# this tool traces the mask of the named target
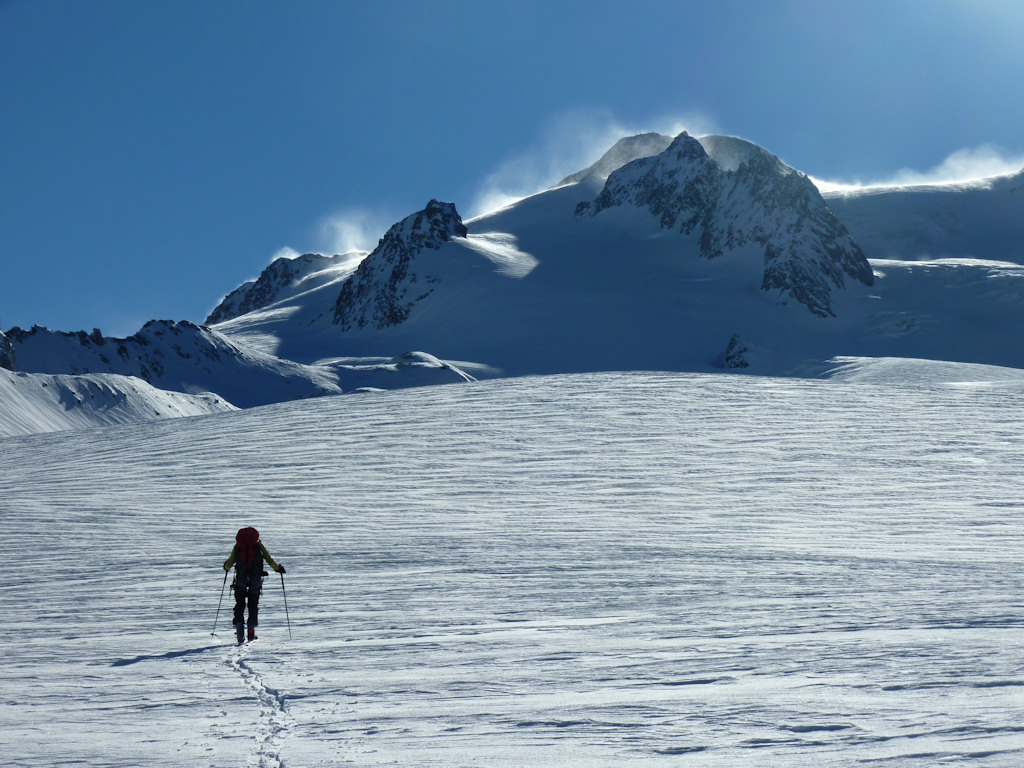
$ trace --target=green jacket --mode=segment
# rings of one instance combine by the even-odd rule
[[[269,566],[276,572],[280,572],[280,567],[272,557],[261,540],[258,545],[264,559]],[[223,566],[225,571],[230,571],[231,567],[235,564],[235,560],[237,555],[237,544],[232,549],[230,556],[225,562]]]

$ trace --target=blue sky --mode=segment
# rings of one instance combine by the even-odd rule
[[[1015,0],[817,1],[752,0],[476,2],[283,2],[0,0],[0,329],[38,324],[61,330],[100,329],[108,335],[129,335],[149,318],[202,320],[221,296],[262,269],[282,249],[330,252],[355,244],[373,245],[388,225],[436,198],[453,201],[467,217],[502,195],[529,192],[591,162],[623,132],[684,129],[744,136],[815,178],[870,181],[892,177],[904,168],[925,174],[952,157],[959,168],[1024,165],[1024,6]]]

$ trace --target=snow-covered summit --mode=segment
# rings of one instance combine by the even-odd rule
[[[788,174],[794,170],[780,161],[777,157],[758,145],[738,137],[718,135],[708,135],[697,138],[698,143],[702,146],[709,157],[724,171],[736,171],[743,163],[754,161],[759,159],[764,161],[780,174]]]
[[[407,217],[390,228],[373,251],[361,263],[350,279],[345,282],[335,303],[333,321],[344,331],[369,327],[380,329],[403,322],[415,304],[431,294],[437,281],[435,276],[420,273],[414,266],[415,256],[424,249],[438,250],[448,240],[467,237],[467,229],[453,204],[431,200],[424,209]]]
[[[754,144],[729,137],[706,137],[699,141],[682,132],[661,154],[636,160],[613,172],[595,201],[581,203],[576,214],[597,215],[607,209],[627,205],[644,208],[658,219],[662,228],[699,236],[699,254],[708,260],[755,245],[760,248],[764,265],[762,288],[796,300],[820,317],[832,315],[831,289],[844,287],[847,276],[869,286],[873,281],[871,268],[859,246],[825,203],[812,181]]]

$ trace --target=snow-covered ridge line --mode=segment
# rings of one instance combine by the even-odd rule
[[[350,252],[331,256],[309,253],[291,258],[282,256],[274,260],[255,281],[247,281],[229,293],[206,318],[204,325],[212,326],[269,306],[283,299],[289,298],[302,291],[309,291],[331,282],[335,282],[351,274],[366,253],[362,252]]]
[[[189,393],[214,392],[238,407],[251,407],[268,403],[342,392],[334,376],[329,370],[280,359],[245,346],[212,329],[191,322],[149,321],[138,333],[126,338],[107,338],[96,329],[90,334],[53,331],[37,326],[27,331],[20,328],[11,329],[7,334],[15,348],[17,370],[32,373],[114,373],[138,377],[161,389]]]

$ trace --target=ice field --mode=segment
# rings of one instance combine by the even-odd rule
[[[628,373],[511,379],[310,400],[224,414],[0,440],[0,751],[5,766],[622,766],[1019,766],[1024,764],[1024,386],[1011,378],[989,382],[945,376],[901,387],[885,381],[775,379],[729,375]],[[211,637],[226,559],[237,527],[255,524],[273,556],[285,565],[291,640],[277,574],[265,582],[259,642],[238,649],[231,638],[229,594]]]

